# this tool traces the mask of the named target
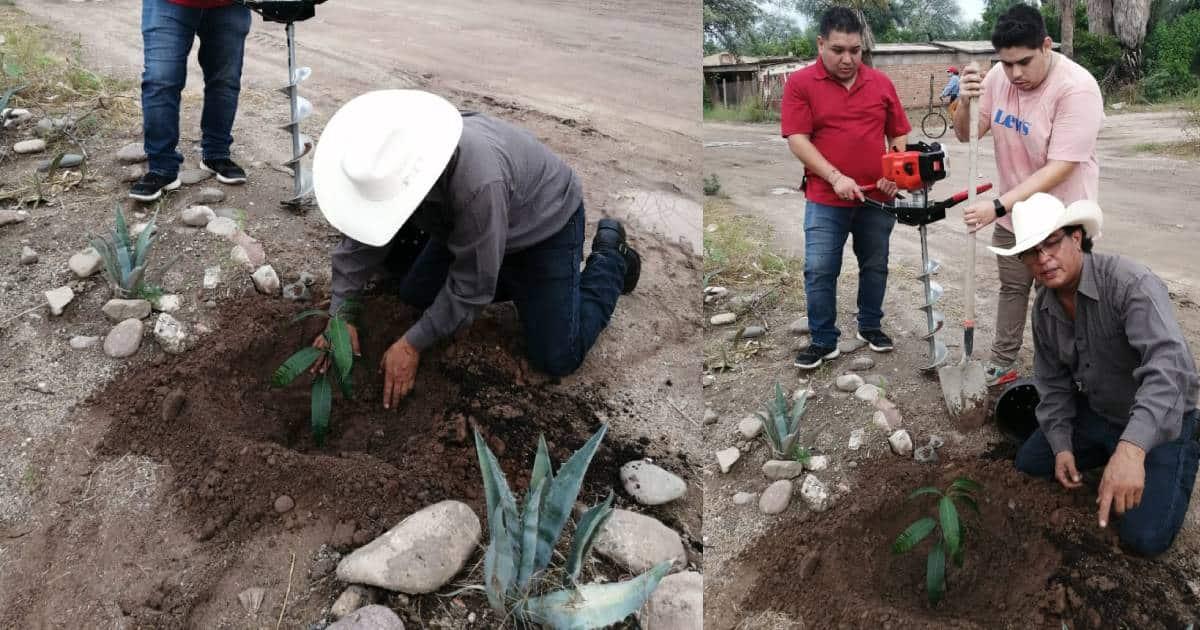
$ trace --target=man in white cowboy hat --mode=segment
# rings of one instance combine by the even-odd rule
[[[429,235],[429,241],[402,273],[400,299],[424,312],[414,325],[386,351],[382,361],[385,408],[395,407],[413,386],[421,352],[471,322],[485,305],[500,300],[515,302],[524,331],[527,355],[533,367],[558,377],[576,370],[611,316],[620,295],[634,290],[640,273],[640,257],[626,242],[624,227],[613,219],[601,219],[585,267],[581,272],[585,219],[581,184],[572,169],[526,131],[486,115],[460,112],[448,100],[419,90],[383,90],[360,95],[342,107],[328,123],[314,152],[314,194],[325,218],[346,236],[332,255],[332,310],[359,294],[374,273],[385,271],[396,234],[409,220]],[[357,330],[351,329],[352,344],[358,353]]]
[[[1136,553],[1151,556],[1166,550],[1173,542],[1186,514],[1200,458],[1200,444],[1196,439],[1200,385],[1195,362],[1176,320],[1165,283],[1146,267],[1122,256],[1092,253],[1092,239],[1099,237],[1103,213],[1094,201],[1079,200],[1066,207],[1054,196],[1039,192],[1013,207],[1015,246],[1008,248],[989,247],[998,256],[1017,256],[1039,283],[1032,318],[1035,348],[1034,380],[1040,399],[1035,412],[1040,428],[1020,447],[1015,466],[1026,474],[1055,479],[1068,490],[1082,486],[1079,471],[1104,466],[1097,499],[1099,525],[1105,527],[1112,511],[1122,516],[1119,533],[1122,543]]]

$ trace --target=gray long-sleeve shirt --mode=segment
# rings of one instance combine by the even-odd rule
[[[1076,299],[1074,322],[1068,318],[1053,289],[1039,288],[1032,316],[1035,345],[1035,382],[1040,398],[1035,415],[1055,454],[1072,448],[1072,424],[1076,416],[1076,391],[1083,394],[1089,406],[1111,424],[1124,428],[1121,438],[1147,451],[1180,435],[1183,415],[1197,406],[1200,384],[1195,362],[1176,320],[1165,283],[1144,266],[1121,256],[1085,253]]]
[[[498,275],[504,256],[530,247],[559,231],[582,203],[582,186],[572,169],[527,131],[483,114],[463,112],[463,132],[455,154],[445,172],[411,218],[436,241],[444,243],[454,257],[445,285],[421,318],[404,334],[409,343],[421,351],[470,322],[494,298]],[[358,294],[386,259],[392,244],[375,248],[345,237],[332,254],[332,309]]]

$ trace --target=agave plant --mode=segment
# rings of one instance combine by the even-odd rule
[[[956,502],[966,505],[978,514],[979,510],[973,494],[982,490],[981,484],[966,478],[958,478],[951,483],[945,492],[930,486],[919,488],[909,495],[909,500],[925,495],[937,495],[938,520],[928,516],[915,521],[897,538],[892,547],[893,554],[907,553],[931,533],[938,529],[939,535],[927,557],[926,589],[930,604],[936,604],[944,597],[946,586],[945,568],[947,555],[961,568],[963,561],[963,550],[962,529]]]
[[[805,409],[807,392],[800,393],[790,407],[781,385],[776,382],[774,399],[767,404],[765,412],[756,412],[763,422],[763,434],[769,445],[775,458],[805,461],[810,457],[808,451],[797,444],[799,433],[799,423]]]
[[[490,540],[484,558],[484,585],[490,606],[502,619],[511,619],[515,627],[524,628],[540,625],[558,630],[582,630],[604,627],[621,621],[640,608],[669,570],[672,563],[663,561],[635,579],[613,584],[578,584],[579,573],[597,535],[612,512],[612,492],[604,502],[589,509],[578,522],[561,577],[548,577],[551,557],[577,497],[586,471],[608,427],[603,427],[554,474],[544,438],[540,437],[529,486],[520,511],[496,457],[476,430],[475,441],[485,489]],[[561,584],[563,589],[546,593],[549,584]]]
[[[149,251],[155,238],[157,210],[148,223],[135,240],[131,239],[126,221],[119,204],[115,204],[115,224],[110,230],[111,240],[94,236],[89,236],[89,243],[102,258],[105,266],[105,273],[117,297],[124,298],[134,297],[142,292]]]
[[[277,368],[273,374],[272,386],[283,387],[291,383],[321,358],[331,359],[331,368],[320,374],[312,382],[310,426],[318,446],[323,445],[328,430],[332,403],[332,384],[337,384],[345,399],[352,399],[353,395],[351,374],[354,356],[348,325],[359,310],[359,304],[353,301],[346,301],[332,313],[317,309],[310,309],[293,317],[292,323],[311,317],[328,317],[329,321],[323,334],[327,343],[325,347],[307,346],[296,352]]]

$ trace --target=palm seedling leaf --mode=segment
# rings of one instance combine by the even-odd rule
[[[286,386],[311,366],[325,352],[321,349],[311,346],[306,346],[295,353],[276,369],[272,378],[272,385],[278,387]]]
[[[923,517],[909,526],[896,540],[893,545],[893,552],[897,554],[901,554],[910,550],[931,533],[936,526],[936,521],[931,517]]]
[[[329,422],[331,407],[331,386],[327,375],[322,375],[313,382],[311,406],[312,410],[311,425],[315,440],[318,445],[323,445]]]
[[[939,541],[932,549],[927,559],[926,587],[928,596],[931,603],[935,604],[943,598],[945,591],[945,554],[943,546]]]
[[[942,497],[938,504],[940,524],[947,554],[953,558],[958,557],[961,540],[961,533],[958,513],[953,501],[950,497]]]

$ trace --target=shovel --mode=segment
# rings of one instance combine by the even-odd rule
[[[982,425],[986,418],[988,393],[985,370],[982,363],[972,358],[975,317],[975,277],[976,235],[968,231],[967,235],[966,266],[964,272],[964,287],[965,309],[963,325],[963,355],[960,362],[944,366],[937,371],[947,409],[955,423],[963,428],[974,428]],[[975,182],[978,177],[978,128],[979,124],[978,99],[973,97],[969,99],[968,206],[974,203],[976,196]]]

